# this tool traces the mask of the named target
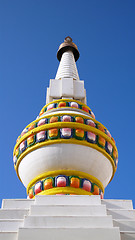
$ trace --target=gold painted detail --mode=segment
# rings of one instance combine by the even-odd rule
[[[90,195],[88,196],[94,195],[90,192],[88,192],[82,189],[78,189],[69,187],[62,188],[63,187],[59,188],[52,188],[54,189],[45,190],[41,192],[38,194],[36,195]],[[34,196],[32,199],[33,199],[36,197]]]
[[[72,170],[57,170],[55,171],[51,171],[40,175],[34,179],[30,182],[27,188],[27,193],[29,197],[29,198],[33,198],[35,195],[40,194],[56,194],[53,192],[57,191],[56,188],[60,190],[62,193],[63,189],[65,192],[68,188],[68,193],[65,194],[72,194],[72,191],[76,192],[76,189],[81,192],[77,194],[79,194],[83,193],[84,196],[86,194],[101,195],[101,198],[103,198],[104,188],[102,183],[96,178],[86,173],[78,171]],[[81,189],[82,190],[84,191],[82,193]]]
[[[54,122],[37,127],[29,131],[22,136],[17,143],[14,149],[14,156],[13,156],[15,168],[18,175],[18,168],[19,164],[23,158],[25,156],[32,151],[46,145],[58,143],[66,143],[79,144],[91,147],[97,150],[102,153],[109,159],[112,164],[113,168],[113,174],[115,173],[117,162],[117,155],[118,157],[117,149],[114,142],[110,137],[100,130],[94,127],[84,124],[76,122]],[[38,142],[38,138],[39,136],[39,140]]]
[[[43,107],[40,112],[39,115],[40,116],[44,113],[50,111],[48,110],[65,108],[79,109],[83,111],[84,112],[86,112],[92,116],[92,118],[95,118],[95,115],[94,114],[89,107],[85,104],[81,102],[76,100],[66,99],[58,99],[60,100],[56,100],[51,102]]]

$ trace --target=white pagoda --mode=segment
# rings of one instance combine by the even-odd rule
[[[51,79],[50,83],[46,96],[46,105],[43,107],[35,121],[26,126],[18,138],[13,153],[13,160],[16,173],[20,180],[27,189],[27,199],[4,199],[0,211],[0,240],[45,240],[59,240],[65,239],[76,240],[87,240],[91,239],[96,240],[131,240],[135,239],[135,213],[131,200],[107,200],[103,199],[105,188],[112,179],[117,168],[118,158],[118,153],[115,141],[110,133],[105,126],[95,119],[95,115],[87,105],[86,100],[86,91],[84,87],[84,81],[79,79],[76,63],[79,57],[79,50],[70,37],[66,37],[63,43],[61,44],[57,53],[57,57],[60,62],[55,79]]]

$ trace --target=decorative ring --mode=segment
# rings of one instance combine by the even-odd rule
[[[62,194],[67,195],[71,194],[76,195],[94,195],[90,192],[88,192],[82,189],[73,188],[69,187],[63,187],[65,188],[60,187],[62,188],[55,188],[47,190],[45,190],[39,193],[38,195],[51,195]],[[33,200],[35,197],[34,195]]]
[[[40,116],[46,112],[53,109],[65,108],[66,106],[66,108],[79,109],[85,112],[86,112],[92,116],[92,118],[95,118],[95,115],[94,114],[89,107],[85,104],[79,101],[70,99],[58,99],[60,100],[56,100],[51,102],[43,107],[40,112],[39,115]]]
[[[107,128],[101,123],[95,119],[93,119],[93,118],[89,116],[85,116],[78,113],[77,114],[73,113],[68,114],[70,113],[66,112],[68,113],[62,113],[52,112],[54,113],[50,114],[40,117],[32,122],[25,127],[27,128],[31,127],[29,126],[31,125],[35,123],[35,124],[39,122],[41,119],[45,119],[57,116],[58,117],[64,116],[79,117],[83,118],[84,120],[88,120],[88,119],[93,121],[95,123],[101,126],[105,129],[107,130]]]
[[[99,186],[99,187],[102,191],[104,194],[104,187],[100,180],[99,180],[95,177],[87,173],[81,172],[82,171],[70,170],[57,170],[53,171],[49,171],[45,173],[39,175],[31,181],[30,182],[27,187],[27,195],[29,192],[30,188],[38,182],[42,180],[51,176],[52,177],[59,175],[64,175],[69,176],[74,175],[75,177],[75,175],[81,178],[83,178],[88,179],[88,180],[93,182],[94,183]]]
[[[91,110],[88,106],[80,101],[76,100],[72,99],[74,100],[70,99],[57,99],[59,100],[55,100],[45,105],[41,110],[41,112],[43,108],[49,106],[51,104],[61,102],[75,102],[82,105],[83,106],[87,107],[90,111]]]
[[[25,140],[31,135],[44,130],[47,130],[55,128],[61,129],[59,128],[67,128],[80,129],[84,131],[94,132],[92,133],[97,134],[101,136],[107,141],[114,147],[116,152],[117,152],[117,148],[116,148],[115,144],[110,137],[109,137],[103,132],[95,128],[88,125],[87,125],[80,123],[61,122],[54,122],[56,123],[52,123],[44,125],[41,126],[33,129],[28,132],[22,136],[16,144],[14,148],[14,155],[15,153],[16,148],[20,145],[21,142]]]

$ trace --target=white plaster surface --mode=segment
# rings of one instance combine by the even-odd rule
[[[103,204],[105,204],[108,209],[131,209],[132,211],[133,207],[132,200],[120,200],[108,199],[104,199],[102,200],[101,200]]]
[[[18,169],[21,180],[26,188],[30,181],[39,175],[48,171],[59,170],[66,169],[79,171],[90,174],[100,180],[105,187],[109,182],[111,178],[113,171],[111,162],[101,153],[93,148],[77,144],[68,144],[60,143],[58,144],[51,144],[35,150],[27,154],[21,161]]]
[[[135,232],[121,232],[121,240],[135,240]]]
[[[20,207],[20,209],[7,209],[9,208],[5,209],[0,209],[0,219],[23,219],[25,214],[26,216],[29,212],[29,209],[27,209],[27,210]]]
[[[47,229],[43,228],[30,228],[32,229],[24,228],[20,228],[19,231],[19,235],[18,240],[29,240],[30,238],[33,240],[46,240],[44,239],[51,240],[64,240],[62,239],[69,240],[67,239],[74,240],[91,240],[89,239],[96,240],[101,240],[99,239],[106,240],[120,240],[120,237],[119,228],[95,228],[97,229],[89,228],[73,228],[75,229],[69,228],[67,229],[63,228],[51,228]]]
[[[56,75],[55,79],[68,78],[73,78],[79,80],[79,77],[75,61],[74,56],[72,52],[73,51],[67,51],[63,53],[61,59]]]
[[[35,203],[38,205],[53,205],[55,206],[60,205],[64,205],[68,206],[72,205],[77,206],[84,206],[97,205],[101,205],[101,200],[99,196],[97,195],[93,196],[95,195],[90,196],[86,195],[79,195],[79,198],[78,195],[69,195],[68,198],[65,194],[65,196],[53,195],[51,197],[48,195],[44,195],[41,197],[40,195],[36,195],[35,198]]]
[[[26,216],[24,220],[24,227],[27,228],[33,227],[48,228],[89,228],[87,227],[95,228],[99,227],[100,228],[106,228],[113,227],[112,217],[110,216],[43,216],[39,215],[41,216]]]
[[[113,219],[134,219],[135,221],[135,210],[123,209],[108,209],[107,211],[108,215],[112,215]]]
[[[39,215],[42,216],[54,216],[54,212],[55,214],[55,216],[106,216],[106,206],[104,205],[99,205],[95,204],[97,205],[35,205],[31,206],[30,213],[31,217],[32,215],[35,216]]]
[[[0,218],[0,231],[7,232],[13,232],[18,230],[18,228],[23,226],[23,218],[22,220],[18,219],[17,220],[15,219],[5,219],[7,220],[3,219],[1,220]]]
[[[46,104],[47,104],[54,99],[59,99],[64,97],[65,98],[70,98],[82,101],[82,100],[86,98],[86,92],[84,88],[84,81],[77,81],[72,78],[61,78],[60,80],[54,79],[50,79],[50,85],[48,89],[47,90],[47,100]]]
[[[73,95],[74,99],[78,99],[82,100],[82,99],[86,98],[86,90],[84,88],[84,81],[80,80],[82,81],[75,81],[74,79],[73,84]]]
[[[70,51],[66,51],[68,52],[64,52],[61,59],[57,72],[55,79],[50,79],[50,84],[49,88],[47,88],[46,100],[46,104],[47,104],[55,99],[59,99],[64,97],[69,98],[71,98],[82,101],[82,102],[86,103],[86,91],[84,88],[84,81],[80,81],[73,53]]]
[[[7,209],[5,208],[12,209],[17,209],[24,208],[29,209],[29,207],[33,204],[34,204],[35,201],[34,200],[22,199],[3,199],[2,202],[2,209]]]
[[[54,239],[59,240],[67,239],[76,240],[87,240],[91,239],[96,240],[102,239],[103,240],[135,240],[135,226],[134,211],[132,207],[132,201],[126,200],[116,200],[112,199],[100,200],[100,196],[62,196],[58,195],[52,196],[42,196],[36,196],[36,200],[14,199],[3,200],[2,208],[0,211],[0,240],[25,240],[29,239],[36,240],[41,240],[45,239],[54,240]],[[1,213],[6,212],[4,219],[1,214]],[[22,215],[18,215],[19,211]]]
[[[18,232],[0,232],[0,240],[18,240]]]
[[[134,219],[130,219],[126,220],[128,219],[122,219],[124,220],[120,219],[119,219],[117,220],[113,220],[114,225],[115,227],[119,227],[120,229],[120,231],[135,231],[135,219],[133,220]]]

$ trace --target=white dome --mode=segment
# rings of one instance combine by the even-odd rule
[[[89,174],[95,177],[102,182],[104,188],[108,184],[113,174],[113,170],[111,162],[101,153],[94,149],[89,147],[76,144],[68,144],[60,143],[58,144],[54,144],[43,147],[36,150],[28,154],[24,157],[20,163],[18,171],[21,179],[26,188],[29,182],[39,175],[48,171],[59,170],[74,170],[84,172]]]

